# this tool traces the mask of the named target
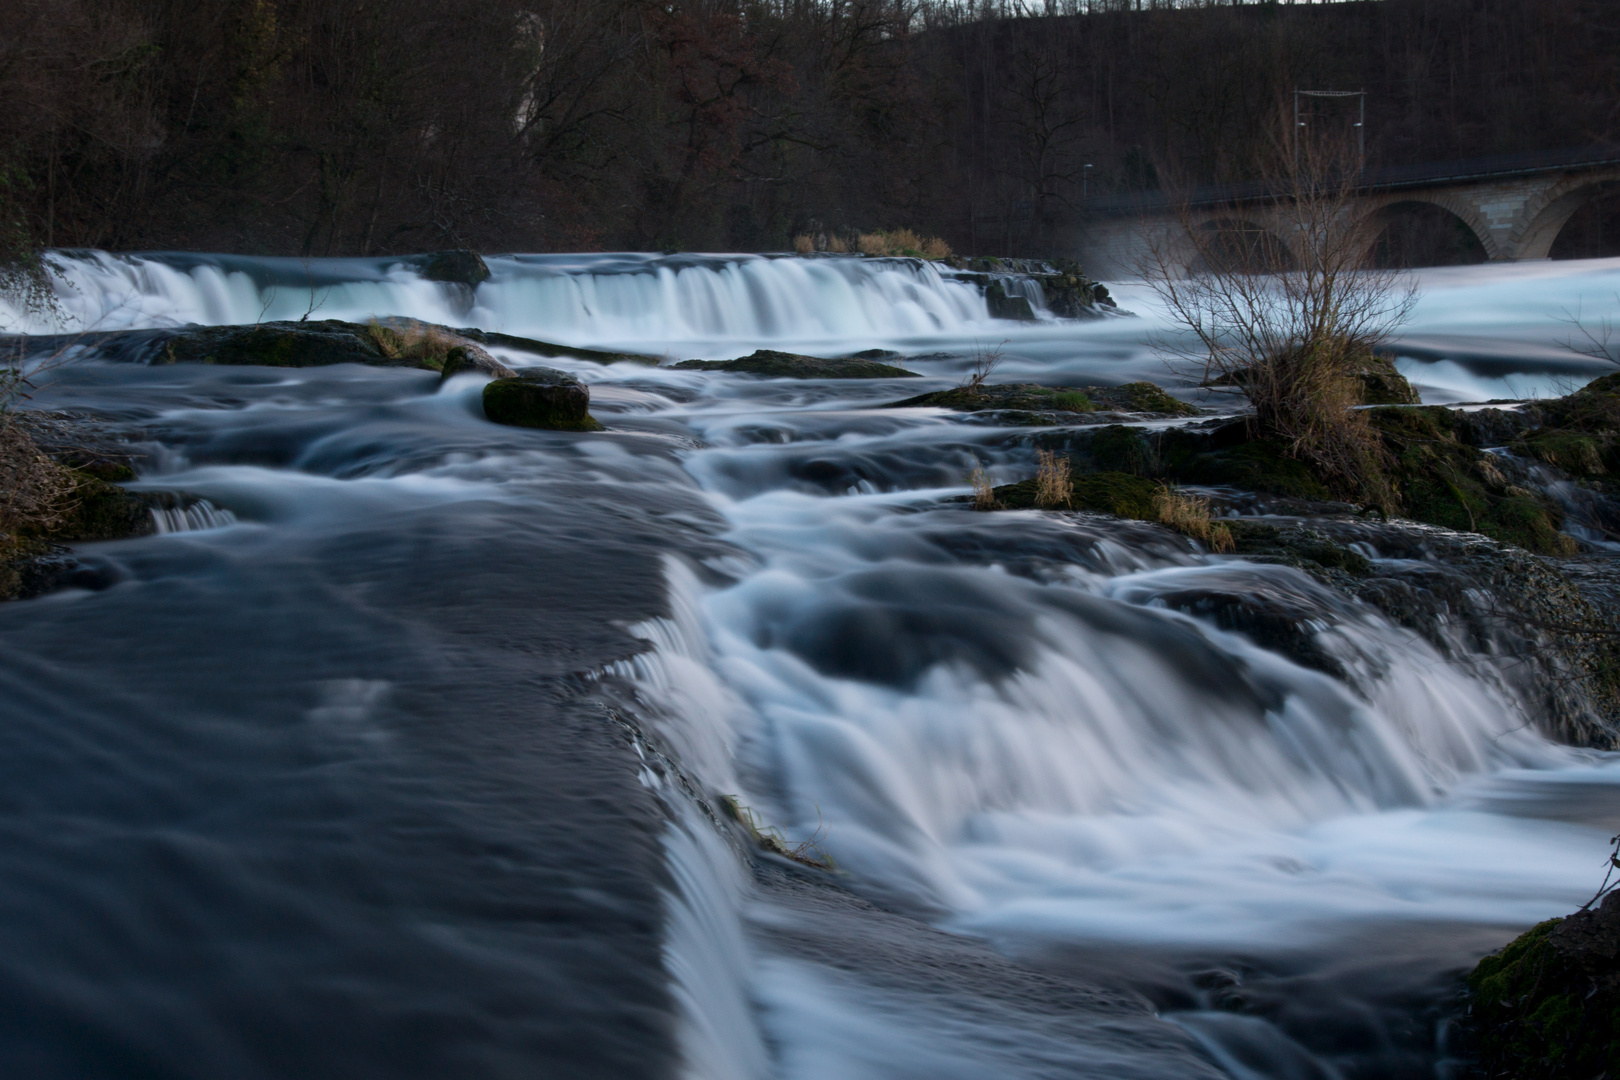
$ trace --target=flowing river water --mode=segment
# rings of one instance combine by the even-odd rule
[[[1212,556],[1158,528],[1088,514],[972,513],[955,500],[981,463],[1000,483],[1034,472],[1029,434],[934,410],[873,407],[961,380],[984,350],[1004,354],[996,378],[1072,385],[1150,379],[1194,397],[1151,343],[1165,329],[1144,289],[1114,288],[1130,318],[993,321],[975,287],[909,261],[638,255],[500,257],[477,291],[425,281],[398,262],[72,253],[59,258],[60,315],[0,312],[15,327],[48,331],[398,315],[582,345],[726,360],[764,346],[829,356],[883,347],[925,379],[808,382],[497,352],[514,368],[544,362],[586,380],[603,434],[499,428],[481,416],[481,378],[350,366],[298,370],[116,363],[81,345],[31,403],[85,414],[143,454],[137,486],[205,500],[159,516],[152,536],[80,547],[79,586],[0,607],[0,1056],[8,1074],[41,1077],[679,1076],[699,1080],[1088,1077],[1445,1077],[1459,972],[1533,922],[1570,910],[1593,894],[1620,811],[1620,758],[1544,740],[1507,656],[1452,656],[1289,568]],[[1431,403],[1558,394],[1604,370],[1561,347],[1572,314],[1592,325],[1620,309],[1620,260],[1426,271],[1400,364]],[[1295,608],[1344,677],[1309,669],[1169,602],[1189,589],[1253,596]],[[835,874],[748,855],[718,812],[722,795],[838,866]]]

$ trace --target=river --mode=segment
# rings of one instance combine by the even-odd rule
[[[80,586],[0,607],[0,1056],[11,1076],[686,1077],[698,1080],[1094,1077],[1364,1078],[1448,1076],[1459,973],[1531,923],[1575,908],[1595,891],[1620,808],[1620,758],[1544,740],[1507,657],[1451,655],[1289,568],[1214,556],[1145,524],[1037,511],[974,515],[954,501],[977,465],[1006,482],[1034,472],[1029,434],[934,410],[873,407],[959,382],[984,353],[1002,356],[995,378],[1078,385],[1148,379],[1197,397],[1155,344],[1170,332],[1141,285],[1112,288],[1127,317],[994,321],[973,286],[908,260],[612,255],[497,257],[477,290],[425,281],[398,261],[60,255],[57,316],[0,310],[0,320],[37,332],[391,315],[678,359],[727,359],[765,347],[833,356],[882,347],[925,378],[810,382],[496,352],[514,368],[543,362],[586,380],[605,433],[581,435],[497,427],[481,416],[481,377],[353,367],[294,369],[119,364],[80,346],[29,405],[84,413],[141,450],[140,487],[205,499],[148,537],[82,546]],[[1399,363],[1430,403],[1560,394],[1605,370],[1564,348],[1571,326],[1620,316],[1620,260],[1427,270]],[[1307,668],[1165,601],[1188,588],[1268,597],[1298,607],[1345,677]],[[747,857],[717,812],[724,795],[837,871]]]

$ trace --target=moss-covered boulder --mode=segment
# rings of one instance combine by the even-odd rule
[[[1068,508],[1111,514],[1119,517],[1143,520],[1157,520],[1158,514],[1154,500],[1161,486],[1139,476],[1120,472],[1081,473],[1072,478],[1072,488]],[[1037,480],[1032,478],[1017,483],[996,487],[993,492],[997,502],[1007,509],[1036,508]]]
[[[1369,415],[1393,461],[1388,471],[1400,500],[1399,511],[1406,517],[1460,531],[1475,532],[1543,554],[1568,555],[1576,550],[1575,540],[1563,532],[1563,511],[1559,504],[1543,494],[1512,482],[1494,456],[1458,439],[1459,413],[1446,408],[1374,408]]]
[[[304,367],[351,363],[387,366],[422,367],[417,358],[397,352],[389,356],[385,343],[366,326],[332,320],[312,322],[276,322],[247,326],[200,327],[188,329],[169,339],[153,362]]]
[[[990,317],[1018,321],[1035,321],[1037,317],[1029,300],[1021,295],[1015,296],[1010,294],[1001,280],[993,280],[986,285],[984,294]]]
[[[1359,362],[1352,374],[1360,389],[1360,400],[1363,405],[1416,405],[1421,403],[1421,398],[1405,377],[1398,372],[1390,358],[1383,355],[1368,353]]]
[[[682,370],[724,371],[778,378],[817,379],[860,379],[920,377],[915,373],[890,365],[856,357],[834,358],[821,358],[762,349],[748,356],[728,361],[688,360],[672,366]]]
[[[934,407],[963,412],[1024,413],[1026,423],[1067,423],[1076,420],[1075,415],[1104,411],[1139,414],[1155,418],[1199,415],[1200,409],[1171,396],[1153,383],[1141,381],[1115,386],[1046,386],[1028,383],[986,384],[975,387],[962,386],[920,395],[891,403],[886,408]]]
[[[1500,951],[1481,960],[1468,978],[1469,1005],[1467,1017],[1480,1069],[1485,1076],[1530,1080],[1583,1080],[1604,1075],[1620,1077],[1620,894],[1609,893],[1600,907],[1538,924]]]
[[[527,369],[518,377],[498,379],[484,386],[483,405],[486,416],[492,421],[512,426],[569,431],[600,431],[603,426],[589,414],[589,389],[572,375],[550,369]]]

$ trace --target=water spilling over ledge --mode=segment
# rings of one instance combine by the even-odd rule
[[[837,357],[872,349],[922,378],[792,380],[488,347],[513,368],[556,367],[587,383],[599,434],[497,427],[482,412],[483,375],[349,365],[299,368],[110,362],[86,335],[32,407],[90,418],[137,463],[136,490],[181,493],[147,536],[74,548],[83,576],[42,598],[0,605],[6,849],[2,1044],[37,1075],[204,1074],[785,1077],[1374,1077],[1435,1075],[1459,971],[1530,924],[1589,897],[1620,805],[1620,760],[1547,737],[1546,708],[1514,637],[1473,632],[1462,608],[1414,604],[1405,620],[1300,567],[1220,555],[1158,525],[1070,511],[975,514],[963,502],[974,467],[1005,483],[1034,473],[1032,429],[935,407],[878,408],[961,383],[992,348],[1009,383],[1112,386],[1145,379],[1218,411],[1152,349],[1155,312],[1128,283],[1114,291],[1136,320],[993,320],[977,287],[920,261],[719,256],[509,256],[476,288],[426,280],[406,262],[89,254],[62,257],[64,331],[392,317],[659,356],[728,360],[765,348]],[[1601,369],[1559,347],[1558,306],[1613,304],[1620,264],[1433,274],[1400,365],[1431,402],[1548,390]],[[1361,521],[1339,530],[1380,580],[1436,597],[1459,549]]]

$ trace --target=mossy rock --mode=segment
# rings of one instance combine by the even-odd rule
[[[1157,520],[1154,498],[1160,489],[1159,485],[1149,480],[1123,472],[1082,473],[1073,477],[1069,504],[1065,508],[1112,514],[1119,517],[1146,520]],[[994,488],[994,494],[998,502],[1010,509],[1036,508],[1037,481],[1032,478],[1021,482]]]
[[[1200,409],[1172,397],[1156,385],[1144,381],[1115,386],[1046,386],[1028,383],[985,384],[975,388],[959,387],[924,394],[892,403],[888,407],[938,407],[962,412],[1021,411],[1036,414],[1087,413],[1101,410],[1159,416],[1199,416]],[[1054,416],[1047,423],[1063,422],[1063,418]]]
[[[920,377],[915,373],[891,365],[858,358],[821,358],[762,349],[748,356],[728,361],[688,360],[672,366],[682,370],[725,371],[757,375],[774,378],[819,379],[862,379]]]
[[[1490,455],[1457,439],[1459,413],[1434,407],[1375,409],[1368,414],[1390,453],[1392,465],[1388,472],[1400,501],[1399,513],[1412,519],[1459,531],[1474,532],[1542,554],[1569,555],[1577,549],[1575,541],[1562,531],[1563,509],[1551,499],[1507,482]]]
[[[589,414],[589,390],[582,382],[565,373],[542,368],[525,370],[519,377],[494,380],[485,386],[482,400],[485,413],[490,421],[512,426],[565,431],[600,431],[603,426]]]
[[[1406,378],[1398,372],[1390,358],[1375,354],[1370,354],[1362,360],[1352,374],[1360,389],[1360,403],[1366,405],[1416,405],[1421,403],[1421,397]]]
[[[1029,300],[1022,296],[1013,296],[1008,293],[1003,282],[998,280],[989,283],[985,289],[985,298],[990,317],[1018,321],[1036,321],[1037,317]]]
[[[1154,444],[1138,429],[1122,425],[1110,425],[1098,429],[1093,435],[1088,448],[1096,468],[1106,472],[1121,472],[1140,477],[1158,475],[1158,456]]]
[[[1337,493],[1303,462],[1286,456],[1281,445],[1271,440],[1253,439],[1230,446],[1192,455],[1174,467],[1173,476],[1180,482],[1208,486],[1230,486],[1245,490],[1311,501],[1333,501]]]
[[[422,367],[415,358],[389,356],[367,326],[331,320],[316,322],[276,322],[247,327],[227,326],[189,329],[168,340],[157,362],[288,367],[304,367],[351,363],[386,366]]]
[[[1138,381],[1124,384],[1113,389],[1115,393],[1123,395],[1130,403],[1133,411],[1178,416],[1197,416],[1201,411],[1196,407],[1171,396],[1158,386],[1148,381]]]
[[[1288,565],[1310,572],[1337,571],[1359,579],[1372,574],[1372,562],[1362,554],[1319,531],[1305,526],[1236,518],[1224,520],[1233,539],[1235,553],[1251,558]]]
[[[1483,1075],[1512,1077],[1516,1080],[1581,1080],[1601,1075],[1620,1076],[1620,895],[1609,893],[1600,908],[1540,923],[1500,951],[1481,960],[1467,979],[1469,1002],[1467,1022]]]

